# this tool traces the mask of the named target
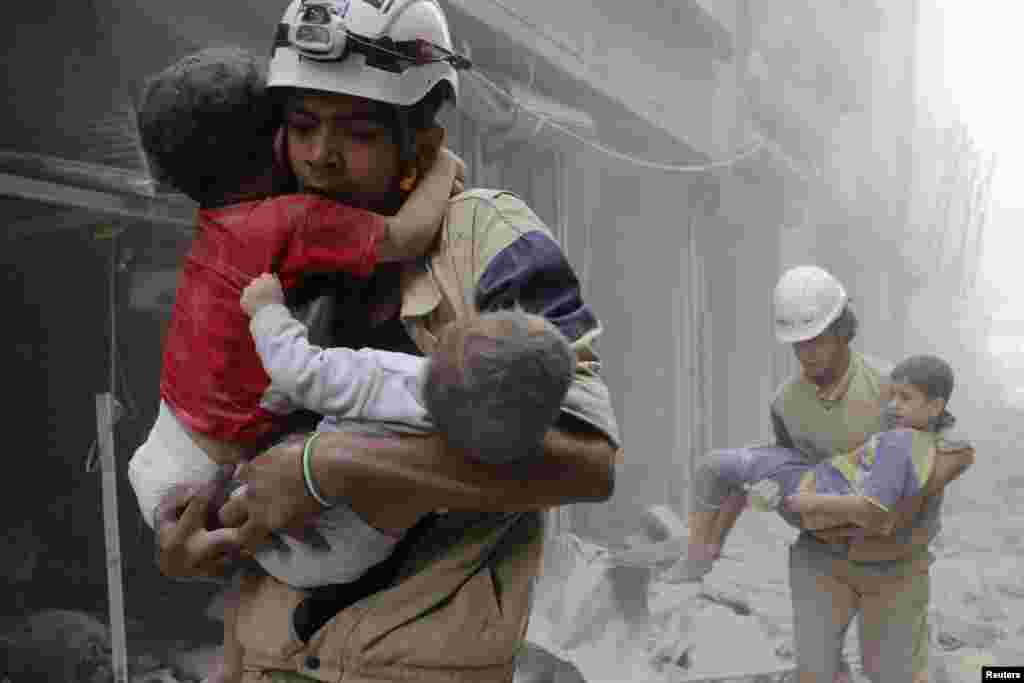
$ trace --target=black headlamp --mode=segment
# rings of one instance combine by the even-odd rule
[[[274,42],[274,50],[280,47],[292,47],[303,57],[317,61],[332,62],[342,61],[355,52],[365,55],[366,65],[396,73],[403,73],[407,68],[435,63],[447,63],[459,71],[473,67],[467,58],[424,39],[404,41],[394,41],[388,37],[372,38],[355,34],[346,28],[343,17],[336,10],[333,2],[312,0],[303,4],[297,24],[279,24]]]

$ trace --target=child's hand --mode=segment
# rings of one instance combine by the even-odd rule
[[[283,304],[285,300],[281,283],[274,274],[264,273],[255,279],[243,290],[240,301],[242,307],[250,317],[255,315],[259,310],[268,305],[275,304]]]
[[[455,175],[452,192],[452,197],[465,191],[466,175],[466,166],[464,161],[457,155],[452,152],[447,148],[442,148],[441,153],[449,156],[455,165]]]
[[[434,149],[422,144],[417,152],[417,165],[423,177],[438,176],[451,179],[454,175],[454,181],[464,186],[466,177],[466,166],[464,161],[456,154],[442,144]]]
[[[465,184],[466,172],[466,166],[464,161],[447,147],[443,147],[438,150],[435,161],[429,171],[431,173],[440,173],[449,176],[454,168],[454,181],[463,185]]]

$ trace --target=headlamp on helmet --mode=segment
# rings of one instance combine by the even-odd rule
[[[420,66],[443,62],[459,70],[466,70],[472,67],[470,60],[463,56],[424,39],[395,41],[388,37],[374,38],[353,33],[346,27],[343,8],[347,7],[347,2],[340,3],[335,0],[303,0],[297,21],[294,25],[280,24],[274,47],[292,47],[301,57],[322,62],[343,61],[355,52],[365,55],[367,65],[400,74],[411,66]]]
[[[344,25],[344,21],[334,2],[314,1],[304,3],[297,23],[289,28],[287,37],[291,45],[299,52],[311,58],[326,61],[332,61],[344,57],[347,51],[347,31]]]

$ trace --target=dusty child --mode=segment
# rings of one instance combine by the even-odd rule
[[[725,536],[721,520],[730,501],[746,493],[754,506],[763,510],[785,509],[800,515],[803,527],[814,530],[852,524],[862,528],[865,533],[885,535],[893,533],[903,501],[928,491],[937,456],[973,461],[973,450],[968,443],[946,441],[942,434],[956,421],[946,408],[954,386],[953,371],[945,361],[934,356],[913,356],[898,364],[890,374],[890,399],[884,410],[885,431],[876,434],[852,452],[839,454],[814,466],[797,450],[780,447],[743,448],[723,452],[719,470],[703,469],[699,474],[697,509],[690,513],[691,545],[682,580],[698,580],[709,571],[719,555]]]
[[[278,108],[266,89],[263,63],[239,48],[215,48],[192,54],[149,79],[142,93],[138,118],[143,146],[155,175],[199,203],[196,235],[183,265],[164,349],[158,417],[148,437],[129,462],[129,477],[145,520],[153,528],[156,510],[166,495],[182,485],[216,481],[223,467],[231,467],[278,435],[285,417],[296,408],[278,399],[249,334],[249,319],[238,303],[244,286],[263,272],[275,272],[286,290],[297,286],[304,275],[316,272],[346,272],[358,277],[369,277],[378,262],[412,259],[424,253],[436,238],[460,162],[443,148],[420,178],[419,159],[409,163],[401,182],[409,197],[394,217],[347,206],[314,194],[282,194],[274,154],[281,124]],[[363,134],[388,134],[385,121],[357,121]]]
[[[174,472],[161,478],[169,481],[203,481],[213,478],[221,465],[237,464],[249,448],[273,437],[289,407],[274,405],[270,384],[248,332],[248,319],[237,303],[244,287],[262,272],[276,272],[286,290],[295,287],[305,273],[339,271],[367,277],[378,262],[411,259],[424,252],[436,235],[457,168],[453,157],[442,153],[397,215],[385,216],[347,206],[310,193],[275,196],[274,141],[279,123],[274,103],[264,88],[265,78],[260,62],[246,52],[231,48],[203,50],[174,64],[148,81],[141,99],[139,122],[143,145],[156,175],[198,202],[197,233],[182,268],[163,356],[159,415],[150,436],[133,457],[128,470],[145,519],[152,527],[154,510],[168,487],[147,486],[149,469]],[[174,443],[190,444],[194,458],[184,459]]]

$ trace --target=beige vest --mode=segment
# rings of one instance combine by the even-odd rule
[[[323,682],[366,683],[388,681],[422,681],[432,683],[510,683],[513,677],[514,658],[525,636],[531,604],[531,588],[540,568],[543,533],[541,514],[527,513],[511,516],[452,513],[442,516],[439,526],[418,544],[403,573],[412,573],[394,587],[370,596],[339,613],[304,644],[296,638],[291,625],[292,613],[305,595],[269,577],[250,577],[243,582],[237,629],[245,654],[246,680],[260,681],[260,672],[270,669],[292,671]],[[477,202],[454,203],[429,268],[409,266],[402,276],[402,316],[413,339],[424,354],[433,350],[437,334],[446,322],[472,311],[472,297],[479,268],[512,236],[478,223],[486,214]],[[495,554],[481,567],[481,560],[492,548]],[[594,361],[587,353],[580,353],[582,364]],[[495,194],[482,194],[484,201],[494,203]],[[444,541],[454,535],[460,540],[453,545]],[[484,239],[474,239],[478,228]]]

